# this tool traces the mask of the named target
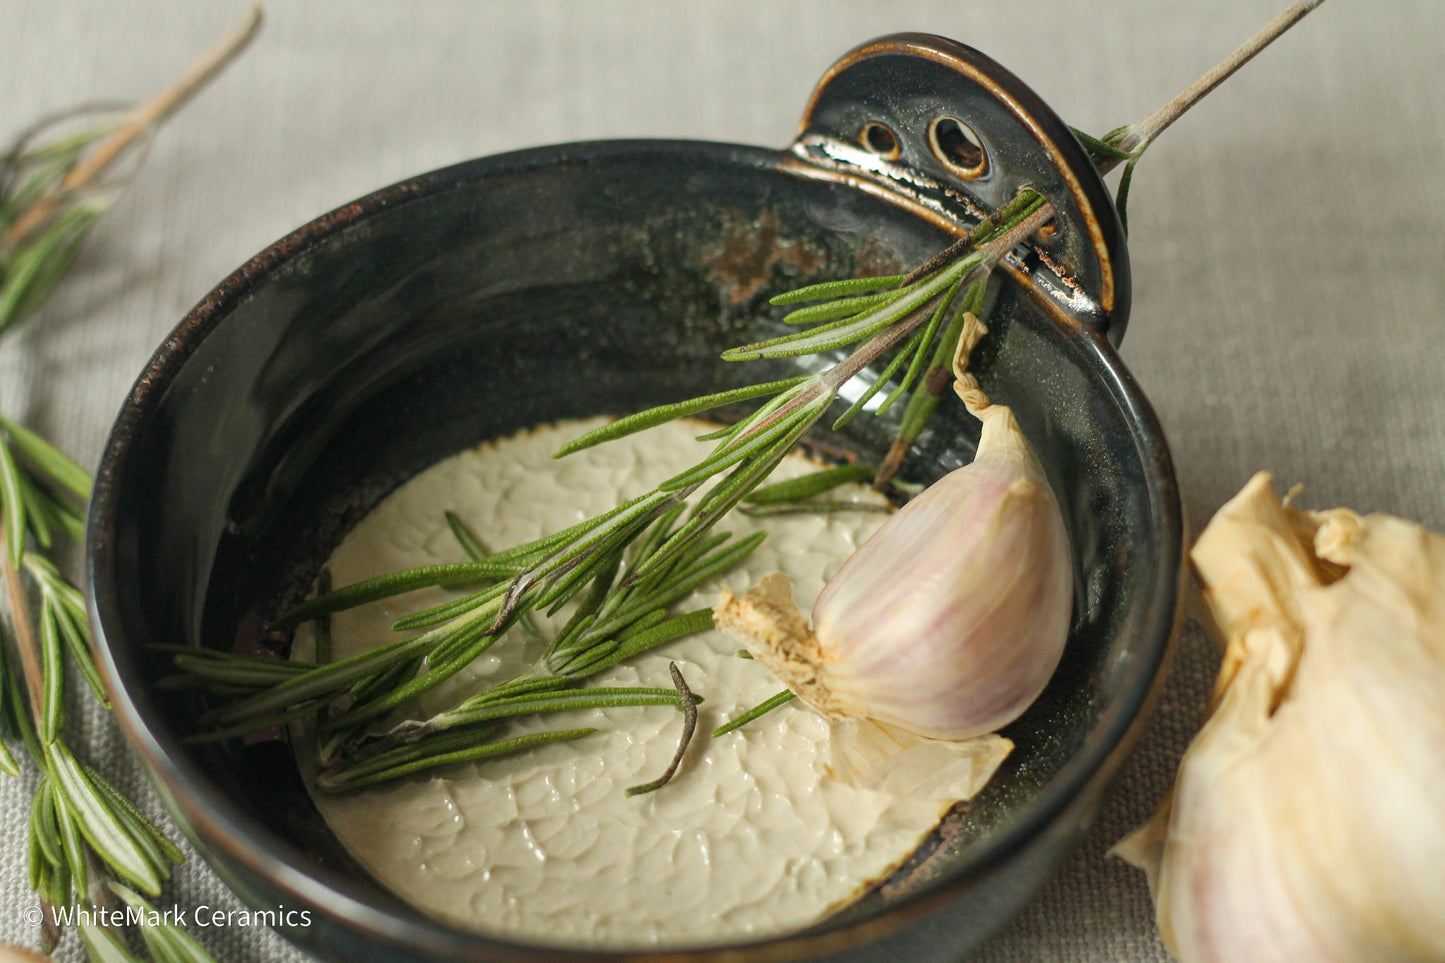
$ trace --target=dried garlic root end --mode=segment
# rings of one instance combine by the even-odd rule
[[[751,655],[799,698],[830,719],[841,716],[820,676],[820,668],[825,660],[821,644],[794,603],[789,577],[782,573],[771,573],[740,597],[724,587],[713,611],[715,627],[746,648]]]

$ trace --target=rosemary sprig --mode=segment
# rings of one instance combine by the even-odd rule
[[[108,708],[100,678],[89,654],[91,635],[80,591],[43,552],[59,546],[51,539],[52,529],[73,533],[83,524],[82,503],[89,490],[89,479],[73,462],[36,435],[0,419],[0,505],[6,550],[0,557],[0,579],[10,631],[0,626],[0,729],[9,742],[22,744],[40,775],[29,826],[30,881],[47,911],[41,942],[48,953],[60,937],[55,914],[113,874],[148,896],[158,896],[172,863],[182,861],[179,850],[103,777],[79,760],[64,737],[66,668],[73,664],[94,695]],[[19,766],[7,746],[0,763],[8,774],[19,775]]]
[[[173,863],[182,862],[181,853],[154,824],[97,772],[79,760],[64,737],[65,657],[61,639],[76,638],[78,644],[69,645],[69,660],[80,666],[88,681],[96,675],[88,656],[89,624],[72,610],[74,589],[47,560],[28,552],[22,555],[22,570],[7,556],[0,558],[0,579],[13,632],[0,631],[0,700],[6,738],[23,744],[40,776],[29,827],[30,881],[47,911],[42,935],[44,952],[51,952],[60,935],[52,923],[59,909],[72,906],[82,893],[94,900],[94,888],[111,877],[121,879],[148,896],[158,896]],[[21,572],[34,578],[42,602],[38,615],[31,612]],[[7,771],[19,774],[14,758],[7,752]]]
[[[91,633],[81,592],[55,560],[63,539],[80,540],[92,481],[87,472],[44,438],[18,422],[0,416],[0,596],[0,770],[18,776],[21,767],[10,747],[21,744],[39,775],[28,828],[30,884],[42,903],[41,950],[50,954],[68,926],[76,926],[91,960],[136,959],[120,934],[75,915],[77,906],[105,906],[116,897],[148,919],[161,917],[147,900],[158,896],[182,852],[129,800],[78,756],[66,738],[66,676],[73,668],[96,699],[109,709],[101,678],[90,656]],[[244,23],[172,85],[131,111],[97,105],[50,117],[28,129],[0,158],[0,337],[32,317],[66,274],[90,229],[114,201],[127,177],[116,175],[117,163],[247,46],[261,23],[257,10]],[[211,961],[199,944],[169,922],[139,927],[150,956],[163,961]]]
[[[426,750],[434,750],[438,766],[454,759],[459,747],[451,731],[524,714],[615,705],[658,705],[658,692],[644,689],[622,691],[571,688],[601,671],[672,640],[711,626],[711,614],[706,609],[669,619],[666,608],[741,560],[761,542],[761,533],[735,542],[723,535],[702,543],[667,567],[611,592],[622,565],[622,548],[594,575],[592,589],[531,669],[426,720],[407,720],[379,733],[363,732],[361,724],[394,710],[472,662],[472,649],[497,637],[476,633],[492,611],[487,605],[459,613],[427,633],[339,662],[308,668],[276,670],[279,660],[211,652],[199,656],[188,650],[170,650],[177,669],[220,696],[257,681],[255,694],[216,711],[205,719],[210,728],[192,737],[192,742],[212,741],[276,726],[307,715],[338,700],[351,700],[323,721],[321,737],[338,745],[321,785],[349,788],[361,774],[371,782],[381,779],[373,758],[402,746],[413,747],[404,757],[386,757],[409,772],[421,771]],[[660,517],[635,546],[627,565],[642,566],[670,538],[681,515],[680,506]],[[367,683],[396,671],[408,668],[407,678],[366,691]],[[448,646],[460,652],[446,658]]]

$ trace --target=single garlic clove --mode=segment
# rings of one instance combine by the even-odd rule
[[[1073,600],[1073,573],[1068,537],[1058,504],[1041,468],[1008,407],[990,404],[958,360],[955,364],[959,393],[983,425],[975,460],[934,483],[881,526],[840,568],[815,601],[812,628],[794,606],[785,577],[771,576],[740,599],[726,591],[714,611],[716,626],[737,639],[801,699],[830,718],[867,718],[932,739],[965,740],[994,731],[1017,718],[1040,694],[1057,665],[1067,637]],[[971,315],[960,350],[962,360],[983,329]]]
[[[1262,473],[1216,515],[1191,553],[1210,609],[1228,645],[1211,715],[1184,756],[1172,795],[1151,823],[1120,843],[1115,852],[1148,871],[1163,941],[1182,963],[1289,961],[1436,963],[1445,959],[1445,729],[1445,538],[1400,519],[1349,512],[1301,513],[1281,504]]]

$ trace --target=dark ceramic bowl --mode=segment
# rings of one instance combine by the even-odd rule
[[[554,419],[628,410],[779,375],[788,365],[723,364],[718,353],[777,325],[768,296],[807,281],[892,271],[921,262],[1029,183],[1059,212],[1052,229],[1008,259],[991,294],[991,331],[974,358],[986,390],[1014,408],[1060,495],[1075,549],[1078,599],[1065,658],[1045,695],[1006,732],[1019,747],[984,794],[953,813],[907,865],[857,905],[804,932],[668,958],[773,960],[958,959],[1027,899],[1077,842],[1142,723],[1180,614],[1183,540],[1180,504],[1167,448],[1151,409],[1114,353],[1129,308],[1127,256],[1116,214],[1101,181],[1064,124],[1017,79],[975,51],[941,38],[900,34],[853,50],[818,85],[791,150],[674,142],[607,142],[546,148],[468,162],[391,186],[322,217],[264,251],[212,291],[157,351],[120,413],[102,462],[87,541],[93,610],[117,713],[179,822],[217,872],[253,907],[305,909],[310,923],[282,933],[322,957],[340,960],[536,960],[662,956],[539,949],[450,928],[422,917],[355,871],[317,821],[282,741],[195,748],[182,744],[203,706],[156,689],[165,667],[145,646],[158,642],[225,649],[263,642],[267,618],[299,593],[348,526],[396,485],[432,462],[474,443]],[[960,405],[943,405],[904,473],[924,482],[968,460],[978,433]],[[866,417],[820,443],[877,459],[886,448],[895,423]]]

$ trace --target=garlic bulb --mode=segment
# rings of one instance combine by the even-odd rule
[[[1439,963],[1445,959],[1445,537],[1398,518],[1340,510],[1318,513],[1296,511],[1276,499],[1268,475],[1259,474],[1213,518],[1191,553],[1209,609],[1228,644],[1210,715],[1183,758],[1172,796],[1150,823],[1120,843],[1115,852],[1148,871],[1163,941],[1182,963],[1334,961],[1338,963]]]
[[[727,591],[713,611],[717,626],[735,638],[805,702],[830,718],[869,718],[931,739],[962,740],[991,732],[1015,719],[1040,693],[1057,665],[1067,636],[1073,596],[1072,565],[1067,533],[1053,491],[1009,408],[991,403],[963,367],[984,327],[970,314],[954,365],[959,395],[983,424],[975,460],[940,479],[888,520],[842,565],[814,603],[812,629],[793,604],[786,576],[770,576],[740,599]]]

